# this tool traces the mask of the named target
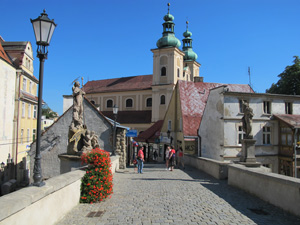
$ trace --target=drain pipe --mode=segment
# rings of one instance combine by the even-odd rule
[[[297,178],[297,138],[298,128],[295,128],[294,137],[294,170],[295,178]]]

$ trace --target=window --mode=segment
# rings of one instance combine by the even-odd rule
[[[31,118],[31,104],[28,104],[28,118]]]
[[[131,99],[127,99],[126,102],[126,107],[129,108],[133,107],[133,100]]]
[[[38,106],[34,105],[33,110],[33,118],[35,118],[36,120],[37,116],[37,107]]]
[[[22,128],[21,131],[20,143],[23,144],[23,142],[24,130]]]
[[[245,103],[249,103],[248,102],[247,100],[240,99],[239,102],[239,112],[242,113],[243,113],[243,100]]]
[[[23,101],[22,106],[22,117],[25,117],[25,103]]]
[[[33,129],[33,131],[32,135],[33,133],[32,137],[32,141],[35,141],[36,135],[36,129]]]
[[[285,114],[292,114],[292,103],[290,102],[286,102],[285,105]]]
[[[163,94],[160,98],[160,104],[163,105],[165,104],[165,96]]]
[[[152,107],[152,98],[147,98],[146,103],[146,107]]]
[[[32,81],[30,81],[29,84],[29,93],[33,92],[32,91]]]
[[[161,76],[166,76],[166,67],[162,67],[161,70]]]
[[[238,144],[241,144],[242,143],[242,139],[244,138],[245,131],[244,133],[243,128],[242,126],[238,126]]]
[[[264,126],[263,129],[263,143],[264,145],[268,145],[271,144],[271,127],[267,126]]]
[[[271,114],[271,102],[269,101],[264,101],[263,104],[263,113],[266,114]]]
[[[26,90],[27,82],[26,78],[23,78],[23,86],[22,88],[25,92]]]
[[[177,77],[180,77],[180,69],[178,67],[177,72]]]
[[[27,129],[27,142],[31,141],[30,140],[30,131],[31,130]]]
[[[111,100],[107,100],[106,108],[107,107],[108,108],[112,108],[113,106],[113,101]]]

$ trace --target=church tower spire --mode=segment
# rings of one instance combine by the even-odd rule
[[[193,51],[192,46],[192,41],[193,41],[191,37],[192,35],[192,33],[188,30],[188,26],[189,22],[187,20],[186,22],[186,30],[183,34],[184,38],[182,41],[183,43],[183,47],[182,49],[185,54],[184,59],[186,61],[196,61],[197,57],[198,58],[197,54]]]
[[[175,47],[179,48],[181,44],[179,40],[175,37],[174,27],[175,25],[173,21],[174,20],[174,16],[170,14],[170,3],[168,3],[168,12],[163,18],[165,22],[163,24],[163,36],[158,40],[156,44],[158,48],[169,47]]]

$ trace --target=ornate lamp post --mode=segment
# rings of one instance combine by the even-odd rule
[[[50,20],[44,10],[39,17],[33,20],[31,18],[31,23],[32,23],[36,39],[36,43],[38,47],[37,50],[37,57],[40,59],[39,77],[38,104],[37,130],[36,143],[36,156],[35,156],[33,176],[34,181],[33,186],[44,186],[44,182],[42,181],[41,166],[40,146],[41,128],[42,103],[43,76],[44,66],[44,62],[46,58],[47,60],[48,47],[55,28],[57,26],[54,22],[54,20]]]
[[[113,107],[114,121],[113,140],[113,147],[112,154],[110,155],[115,156],[116,146],[116,122],[118,111],[118,106],[114,105]]]

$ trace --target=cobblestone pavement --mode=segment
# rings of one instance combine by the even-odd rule
[[[114,174],[114,193],[111,198],[103,202],[95,204],[80,204],[76,207],[60,221],[56,225],[67,225],[74,224],[78,225],[125,224],[178,224],[182,225],[187,224],[239,224],[258,224],[263,225],[288,224],[295,225],[300,224],[300,219],[273,206],[241,190],[228,185],[226,180],[217,180],[206,174],[190,167],[183,170],[166,171],[163,164],[146,164],[144,168],[143,174],[136,174],[132,167]]]

